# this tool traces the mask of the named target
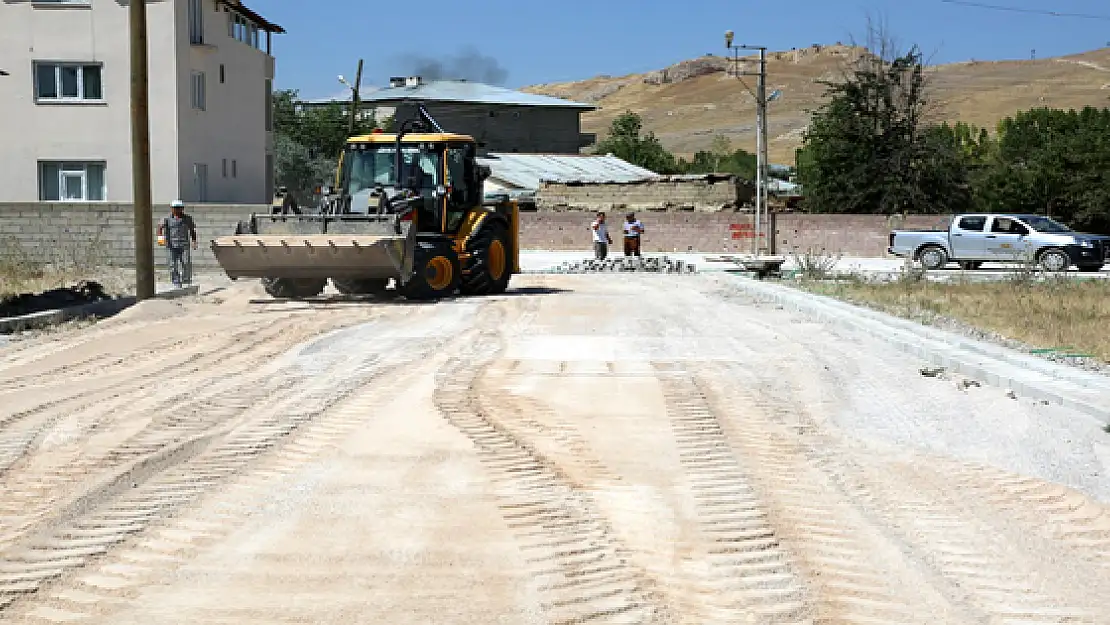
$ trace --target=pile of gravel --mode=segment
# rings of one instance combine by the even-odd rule
[[[619,257],[603,260],[590,259],[574,262],[565,262],[555,267],[541,270],[530,270],[523,273],[544,274],[574,274],[597,273],[625,272],[648,273],[678,273],[689,274],[696,273],[696,265],[679,260],[673,260],[665,256],[651,257]]]

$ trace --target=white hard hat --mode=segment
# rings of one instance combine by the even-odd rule
[[[184,202],[180,200],[175,200],[170,204],[171,208],[184,208]]]

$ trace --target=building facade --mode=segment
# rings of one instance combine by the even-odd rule
[[[89,202],[128,203],[133,200],[131,156],[129,6],[124,0],[5,0],[0,3],[0,67],[10,75],[0,77],[0,131],[3,165],[0,169],[0,202]],[[273,189],[272,120],[271,97],[275,63],[272,53],[272,34],[285,32],[236,0],[147,0],[152,198],[157,205],[179,198],[192,203],[269,203]]]
[[[418,118],[415,102],[421,103],[445,130],[473,136],[480,144],[483,151],[508,153],[579,154],[583,148],[596,142],[596,135],[581,132],[580,116],[583,112],[596,109],[594,105],[461,80],[423,81],[420,76],[392,78],[389,87],[371,91],[360,98],[364,109],[373,110],[379,120],[393,115],[395,127],[406,120]]]

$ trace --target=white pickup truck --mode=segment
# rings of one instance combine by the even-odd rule
[[[1064,271],[1073,265],[1081,271],[1098,272],[1110,259],[1110,237],[1076,232],[1049,217],[1029,214],[962,214],[952,219],[947,230],[895,230],[890,233],[888,253],[917,260],[927,269],[940,269],[955,261],[962,269],[978,269],[984,262],[1001,263],[1034,261],[1048,271]]]

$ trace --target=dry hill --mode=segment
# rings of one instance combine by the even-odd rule
[[[755,151],[755,99],[730,71],[730,59],[712,55],[686,61],[655,72],[617,77],[601,76],[582,81],[536,85],[525,91],[593,103],[601,108],[583,116],[583,131],[604,135],[612,118],[629,109],[642,115],[647,130],[654,131],[663,143],[676,154],[687,155],[710,146],[716,134],[728,136],[733,146]],[[934,87],[932,98],[938,118],[960,120],[993,129],[997,121],[1020,110],[1042,105],[1064,108],[1107,105],[1110,94],[1110,47],[1073,56],[1023,61],[970,61],[929,67]],[[768,92],[782,90],[781,98],[769,105],[769,155],[772,162],[792,164],[809,114],[823,102],[824,87],[818,81],[836,79],[851,60],[864,51],[859,48],[838,45],[804,48],[793,51],[768,53]],[[745,82],[754,89],[755,77],[744,77]]]

